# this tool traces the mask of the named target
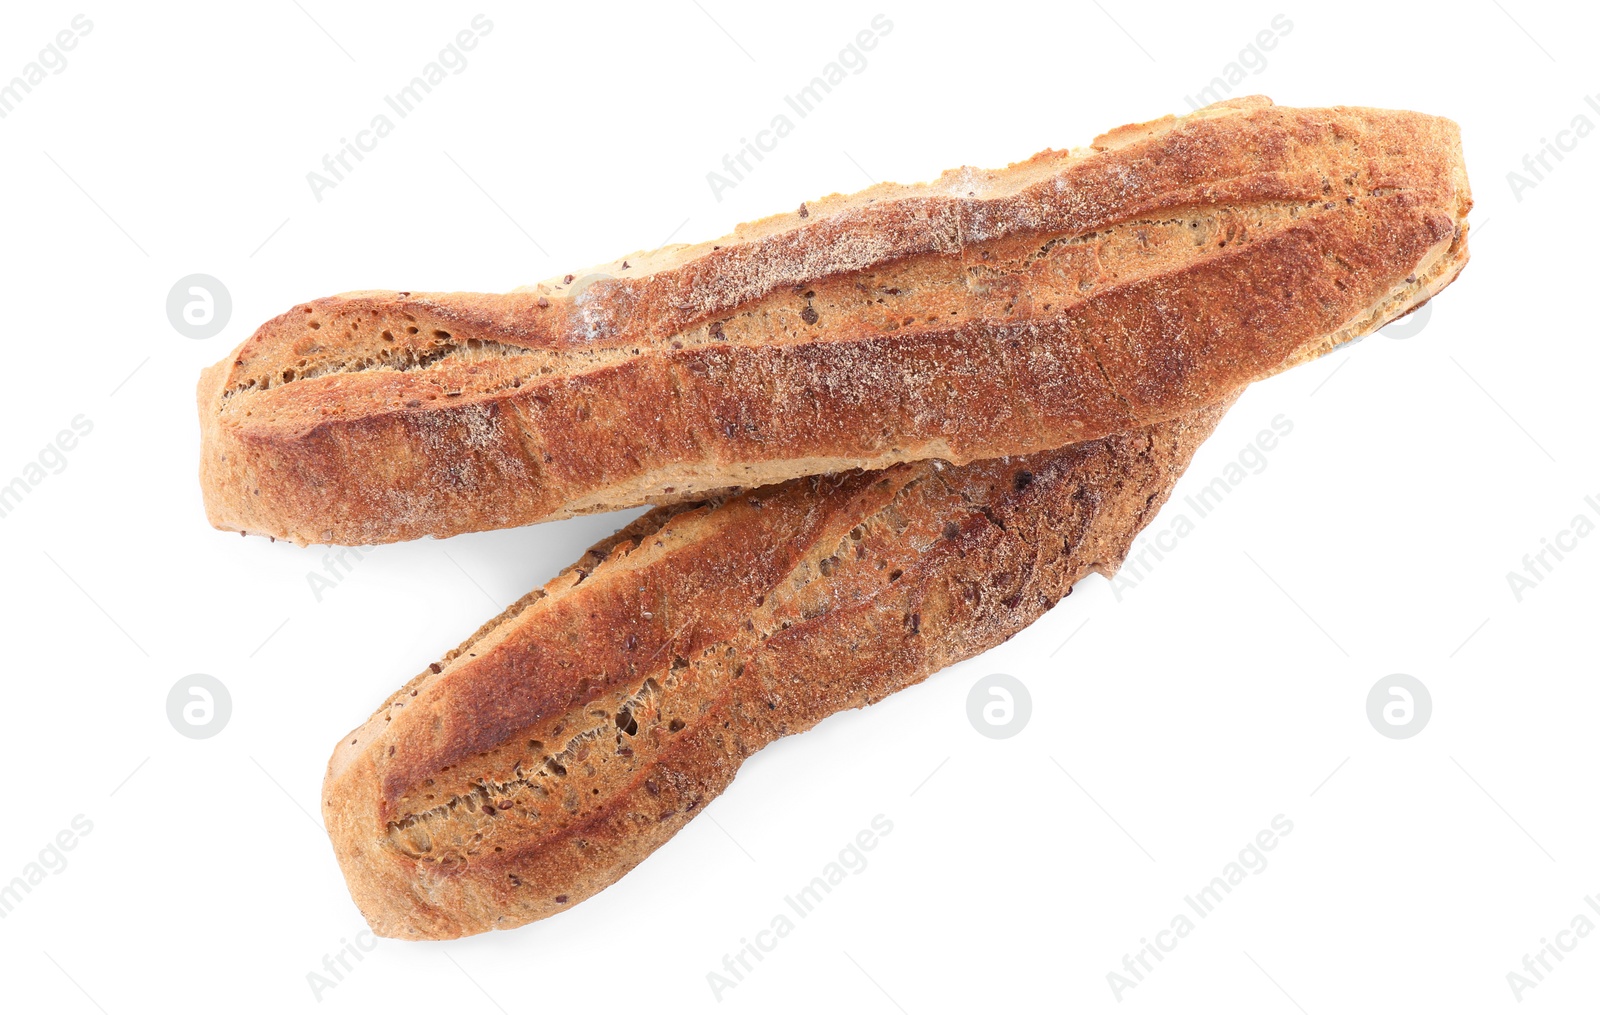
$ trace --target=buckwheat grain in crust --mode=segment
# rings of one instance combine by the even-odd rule
[[[1469,192],[1456,124],[1433,115],[1353,107],[1286,109],[1257,96],[1107,132],[1086,149],[1047,151],[1002,170],[954,169],[928,185],[882,185],[759,221],[716,241],[639,253],[507,294],[359,292],[309,302],[274,319],[200,379],[201,481],[212,525],[303,542],[366,544],[500,527],[646,503],[669,503],[806,475],[939,457],[956,463],[1054,448],[1174,417],[1233,395],[1247,383],[1327,351],[1412,310],[1451,282],[1466,262]]]
[[[804,731],[836,711],[864,706],[1008,639],[1048,610],[1091,570],[1111,575],[1226,407],[1218,406],[1134,431],[1053,451],[956,467],[929,461],[809,477],[728,497],[657,508],[597,546],[550,583],[519,601],[401,689],[334,749],[322,791],[324,820],[353,897],[375,932],[391,937],[441,939],[512,927],[561,912],[617,881],[681,828],[731,782],[743,760],[777,737]]]

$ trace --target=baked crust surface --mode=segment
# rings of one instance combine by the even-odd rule
[[[213,526],[298,541],[360,545],[508,526],[647,503],[664,504],[816,474],[935,458],[955,463],[1038,452],[1170,419],[1230,397],[1245,385],[1383,326],[1449,284],[1465,263],[1469,192],[1455,123],[1435,116],[1364,108],[1293,109],[1255,96],[1108,132],[1086,149],[1045,152],[1002,170],[954,169],[928,185],[881,185],[759,221],[715,242],[669,247],[504,294],[359,292],[308,302],[270,321],[199,381],[202,489]]]
[[[354,899],[375,932],[400,938],[449,938],[522,924],[558,913],[612,884],[673,835],[731,782],[744,759],[778,737],[804,731],[834,712],[867,705],[1011,637],[1059,601],[1090,570],[1111,575],[1226,407],[1220,405],[1129,433],[1028,456],[955,467],[929,461],[792,481],[701,504],[655,508],[512,607],[397,692],[332,753],[323,791],[324,820]]]

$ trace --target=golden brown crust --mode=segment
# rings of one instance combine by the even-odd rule
[[[213,525],[299,541],[363,544],[529,523],[588,511],[701,498],[713,490],[771,483],[802,475],[939,457],[956,463],[1045,450],[1172,417],[1229,396],[1245,384],[1375,329],[1449,283],[1465,261],[1469,195],[1455,123],[1423,114],[1358,108],[1290,109],[1256,97],[1119,129],[1076,152],[1047,151],[1001,171],[956,170],[925,186],[884,185],[748,225],[717,242],[665,249],[507,294],[353,293],[304,304],[271,321],[201,379],[202,484]]]
[[[613,883],[660,845],[730,783],[743,760],[775,738],[805,730],[836,711],[868,704],[1007,639],[1049,609],[1092,569],[1111,574],[1224,410],[1221,405],[1137,431],[1050,452],[955,467],[931,461],[797,480],[705,504],[656,508],[411,681],[335,749],[322,794],[325,822],[353,896],[376,932],[397,938],[446,938],[519,925],[561,911]]]

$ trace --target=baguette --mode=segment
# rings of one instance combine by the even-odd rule
[[[835,711],[864,706],[1009,638],[1053,606],[1089,570],[1111,575],[1225,408],[1220,405],[1137,431],[1030,456],[954,467],[930,461],[800,479],[705,503],[656,507],[519,602],[403,687],[334,749],[322,791],[325,824],[356,904],[377,934],[399,938],[442,939],[520,925],[564,910],[615,882],[673,835],[731,782],[743,760],[777,737],[804,731]]]
[[[673,246],[507,294],[356,292],[306,303],[270,321],[201,378],[202,486],[213,526],[292,540],[359,545],[509,526],[648,503],[661,504],[813,474],[935,458],[958,464],[1061,447],[1175,417],[1232,396],[1248,382],[1320,354],[1412,310],[1453,280],[1465,262],[1469,192],[1455,123],[1423,114],[1359,108],[1291,109],[1257,96],[1111,131],[1081,151],[1047,151],[1001,171],[955,170],[924,186],[881,185],[757,222],[715,242]]]

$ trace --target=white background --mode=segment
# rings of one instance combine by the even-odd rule
[[[67,61],[0,121],[0,251],[8,335],[0,483],[19,475],[78,413],[94,429],[1,525],[6,658],[0,770],[8,774],[0,884],[19,875],[80,814],[93,829],[0,923],[0,993],[7,1009],[79,1012],[374,1009],[943,1012],[984,1004],[1079,1011],[1571,1011],[1600,993],[1600,933],[1583,940],[1520,1004],[1506,978],[1600,893],[1595,625],[1600,538],[1588,537],[1518,602],[1505,576],[1597,501],[1593,210],[1600,137],[1587,137],[1518,201],[1506,174],[1591,107],[1597,18],[1573,5],[1297,3],[1154,7],[1117,0],[1021,5],[659,3],[465,6],[274,1],[250,5],[8,5],[0,35],[0,81],[20,71],[79,12],[94,24]],[[629,514],[378,548],[318,602],[307,583],[325,553],[210,530],[197,493],[196,377],[266,319],[304,299],[359,288],[501,291],[665,242],[705,239],[820,195],[1082,144],[1110,127],[1178,111],[1281,12],[1293,28],[1236,90],[1294,105],[1358,104],[1416,109],[1458,120],[1476,193],[1471,264],[1412,338],[1377,336],[1251,389],[1202,450],[1155,528],[1162,528],[1279,413],[1294,430],[1162,563],[1120,597],[1098,576],[1012,642],[881,703],[764,750],[705,814],[619,884],[559,918],[447,944],[384,941],[319,997],[307,977],[363,929],[317,820],[319,785],[332,744],[396,687]],[[894,823],[865,870],[849,878],[719,1004],[706,978],[878,813]],[[867,61],[720,203],[705,178],[881,11],[894,25]],[[469,59],[320,203],[305,178],[482,11],[494,24]],[[1141,983],[1118,999],[1106,979],[1279,813],[1294,832]],[[981,738],[965,717],[968,690],[992,672],[1016,674],[1032,692],[1032,721],[1012,740]],[[213,739],[180,737],[164,712],[169,688],[190,673],[214,674],[232,692],[232,721]],[[194,271],[223,280],[234,309],[220,336],[196,342],[168,325],[166,291]],[[1380,737],[1364,710],[1373,683],[1399,671],[1431,689],[1433,718],[1415,739]]]

